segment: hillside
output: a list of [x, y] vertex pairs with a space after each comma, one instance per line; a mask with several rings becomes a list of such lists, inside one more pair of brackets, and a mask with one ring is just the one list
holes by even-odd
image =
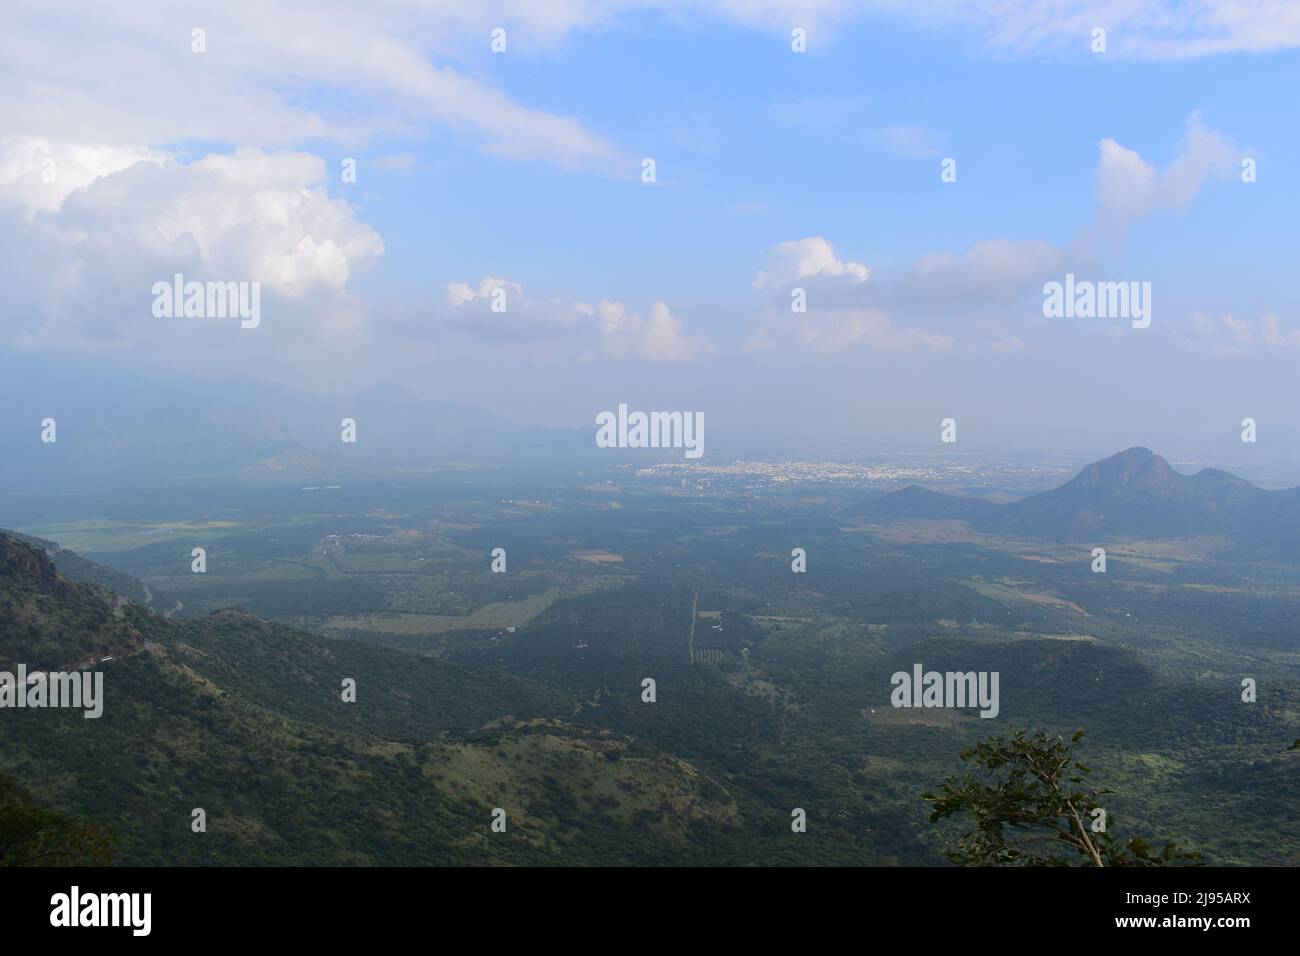
[[[0, 770], [42, 804], [111, 826], [120, 844], [117, 862], [132, 864], [516, 863], [680, 860], [691, 851], [684, 838], [697, 825], [733, 827], [737, 810], [724, 790], [691, 765], [624, 736], [570, 726], [558, 718], [573, 708], [567, 699], [530, 681], [343, 640], [324, 639], [274, 626], [232, 609], [189, 624], [167, 621], [100, 588], [69, 581], [39, 549], [0, 534], [0, 660], [50, 666], [75, 664], [88, 650], [107, 651], [104, 714], [87, 721], [80, 711], [6, 710], [0, 723]], [[491, 811], [498, 806], [508, 811], [508, 833], [490, 832]], [[200, 806], [208, 813], [208, 833], [191, 833], [191, 811]], [[357, 703], [343, 703], [339, 689], [345, 676], [357, 680]]]
[[49, 557], [55, 568], [70, 580], [86, 584], [97, 585], [112, 591], [117, 595], [154, 608], [166, 608], [172, 605], [171, 599], [125, 573], [89, 560], [74, 552], [63, 548], [55, 542], [1, 528], [0, 533], [44, 551]]
[[0, 666], [5, 669], [21, 661], [32, 668], [71, 669], [109, 655], [126, 656], [143, 650], [148, 614], [107, 589], [89, 584], [74, 584], [56, 569], [47, 552], [0, 533]]

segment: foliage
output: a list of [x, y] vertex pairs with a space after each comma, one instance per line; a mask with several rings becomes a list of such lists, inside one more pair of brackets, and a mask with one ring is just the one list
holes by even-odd
[[1040, 732], [1031, 737], [1019, 729], [1006, 736], [993, 736], [961, 752], [961, 758], [985, 770], [996, 786], [971, 773], [945, 781], [938, 794], [929, 791], [922, 795], [932, 802], [931, 822], [962, 814], [974, 819], [976, 827], [961, 838], [958, 848], [949, 852], [949, 858], [962, 865], [1060, 866], [1084, 861], [1085, 866], [1150, 866], [1196, 863], [1201, 855], [1182, 851], [1170, 842], [1158, 853], [1140, 836], [1121, 844], [1109, 829], [1108, 815], [1099, 797], [1114, 791], [1089, 788], [1086, 781], [1091, 769], [1075, 758], [1074, 749], [1086, 733], [1080, 728], [1069, 741]]
[[116, 839], [111, 828], [92, 820], [79, 818], [37, 806], [30, 796], [9, 778], [0, 775], [0, 867], [98, 866], [110, 864], [116, 848]]

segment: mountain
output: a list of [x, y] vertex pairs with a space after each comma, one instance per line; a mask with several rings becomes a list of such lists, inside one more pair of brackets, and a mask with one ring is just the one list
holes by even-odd
[[0, 669], [12, 670], [12, 666], [22, 662], [32, 669], [74, 669], [108, 655], [123, 656], [139, 652], [144, 646], [144, 632], [123, 611], [124, 604], [108, 589], [89, 584], [75, 585], [59, 572], [47, 552], [0, 533], [0, 657]]
[[[157, 487], [175, 479], [277, 478], [311, 480], [388, 476], [459, 461], [506, 462], [525, 457], [543, 463], [596, 454], [591, 431], [520, 425], [465, 402], [426, 400], [399, 386], [376, 386], [351, 397], [314, 394], [283, 386], [242, 379], [188, 380], [159, 371], [154, 377], [122, 374], [108, 368], [49, 362], [0, 350], [0, 396], [6, 412], [0, 419], [0, 485], [20, 490], [54, 487], [93, 487], [128, 481]], [[356, 421], [356, 443], [343, 443], [341, 422], [347, 417]], [[56, 422], [56, 442], [42, 442], [42, 421]]]
[[[565, 721], [576, 709], [572, 698], [528, 679], [352, 641], [316, 637], [229, 608], [198, 621], [171, 621], [98, 585], [73, 581], [38, 547], [0, 533], [0, 671], [91, 668], [104, 673], [103, 716], [86, 720], [81, 710], [7, 709], [0, 711], [0, 819], [38, 806], [112, 829], [118, 848], [116, 862], [128, 864], [498, 864], [679, 862], [695, 854], [690, 836], [699, 829], [716, 834], [738, 826], [736, 806], [727, 791], [691, 764], [624, 735]], [[495, 807], [507, 810], [508, 833], [495, 835], [489, 827]], [[207, 833], [190, 829], [195, 807], [206, 811]], [[356, 702], [342, 701], [343, 679], [356, 680]]]
[[1264, 490], [1223, 470], [1208, 468], [1189, 476], [1174, 470], [1164, 458], [1143, 447], [1134, 447], [1088, 466], [1061, 487], [1004, 505], [930, 491], [914, 486], [856, 505], [849, 513], [868, 516], [966, 520], [979, 530], [1064, 541], [1092, 541], [1118, 537], [1174, 537], [1201, 534], [1220, 534], [1247, 548], [1295, 553], [1300, 533], [1300, 488], [1278, 491]]
[[172, 600], [127, 574], [89, 560], [51, 541], [12, 531], [0, 529], [2, 533], [17, 541], [25, 543], [44, 552], [57, 570], [68, 579], [109, 589], [117, 595], [154, 608], [168, 608], [172, 606]]

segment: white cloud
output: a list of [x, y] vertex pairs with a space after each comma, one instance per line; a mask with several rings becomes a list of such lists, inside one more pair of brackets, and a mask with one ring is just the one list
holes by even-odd
[[[749, 27], [786, 35], [794, 24], [808, 28], [810, 51], [837, 42], [836, 24], [887, 17], [922, 28], [967, 34], [991, 54], [1002, 56], [1090, 56], [1090, 30], [1100, 26], [1108, 30], [1108, 57], [1130, 60], [1175, 60], [1230, 53], [1265, 53], [1300, 46], [1300, 7], [1289, 0], [712, 0], [605, 0], [563, 0], [543, 5], [551, 25], [545, 36], [554, 41], [581, 27], [610, 22], [630, 10], [651, 9], [723, 19]], [[524, 0], [503, 4], [480, 4], [488, 11], [516, 11], [529, 5]], [[539, 30], [536, 13], [529, 29]]]
[[1071, 257], [1082, 257], [1085, 261], [1116, 256], [1122, 250], [1130, 225], [1155, 214], [1184, 214], [1208, 182], [1233, 180], [1238, 173], [1242, 153], [1225, 141], [1220, 134], [1206, 127], [1199, 113], [1194, 112], [1188, 117], [1185, 133], [1172, 160], [1162, 169], [1146, 161], [1136, 152], [1108, 138], [1100, 142], [1098, 163], [1094, 178], [1094, 191], [1097, 203], [1092, 223], [1080, 230], [1069, 251]]
[[350, 205], [344, 199], [331, 199], [325, 188], [326, 167], [323, 159], [303, 152], [269, 154], [257, 149], [241, 149], [230, 155], [211, 155], [188, 166], [178, 166], [170, 188], [119, 197], [122, 212], [142, 228], [153, 228], [169, 243], [188, 236], [196, 243], [205, 269], [222, 276], [243, 276], [261, 282], [272, 292], [291, 299], [302, 298], [318, 285], [339, 293], [344, 290], [354, 267], [376, 260], [383, 250], [383, 242], [371, 227], [357, 221]]
[[600, 330], [603, 335], [612, 336], [623, 335], [635, 329], [639, 324], [639, 317], [628, 313], [625, 306], [622, 302], [614, 302], [602, 300], [598, 305], [595, 313], [598, 317]]
[[258, 149], [241, 149], [231, 155], [211, 155], [183, 169], [184, 181], [172, 195], [131, 197], [128, 201], [170, 242], [187, 235], [195, 240], [206, 265], [218, 274], [247, 277], [260, 281], [273, 292], [289, 298], [303, 298], [315, 285], [342, 292], [354, 267], [376, 260], [383, 250], [383, 242], [371, 227], [358, 222], [350, 205], [343, 199], [330, 199], [325, 188], [326, 167], [323, 159], [303, 152], [269, 154]]
[[[928, 28], [973, 33], [999, 53], [1086, 53], [1089, 31], [1098, 24], [1109, 30], [1109, 57], [1154, 59], [1285, 49], [1300, 45], [1300, 5], [1282, 0], [1249, 3], [1239, 0], [1005, 0], [992, 6], [982, 0], [561, 0], [418, 5], [405, 0], [280, 0], [228, 0], [220, 5], [140, 0], [129, 5], [69, 0], [52, 19], [42, 2], [15, 0], [8, 5], [0, 58], [0, 114], [5, 117], [10, 164], [36, 144], [47, 145], [71, 189], [180, 141], [286, 148], [322, 141], [351, 147], [381, 135], [419, 136], [436, 127], [460, 133], [492, 155], [620, 176], [633, 174], [635, 165], [624, 150], [574, 117], [520, 102], [482, 78], [490, 28], [501, 24], [509, 29], [511, 55], [543, 52], [581, 32], [611, 27], [635, 12], [710, 19], [787, 34], [792, 24], [810, 28], [813, 45], [835, 42], [834, 23], [886, 16]], [[933, 135], [916, 126], [893, 126], [874, 132], [883, 144], [908, 154], [931, 155], [936, 147]], [[28, 203], [54, 209], [67, 192], [32, 187], [28, 165], [0, 170], [0, 185], [22, 179]], [[207, 52], [191, 51], [191, 29], [207, 30]], [[822, 103], [836, 116], [845, 104]], [[797, 109], [802, 122], [815, 101]]]
[[39, 137], [0, 137], [0, 199], [24, 206], [30, 214], [38, 210], [58, 210], [69, 194], [103, 176], [125, 169], [138, 162], [145, 161], [161, 164], [170, 158], [165, 152], [143, 148], [123, 148], [74, 142], [57, 142]]
[[839, 259], [831, 243], [823, 237], [814, 236], [780, 243], [769, 252], [764, 270], [758, 272], [753, 284], [755, 289], [779, 288], [799, 279], [823, 276], [845, 276], [856, 282], [863, 282], [869, 277], [870, 271], [866, 266], [856, 262]]
[[979, 38], [989, 51], [1002, 56], [1090, 56], [1090, 32], [1098, 26], [1107, 30], [1107, 58], [1126, 60], [1176, 60], [1231, 53], [1266, 53], [1300, 46], [1300, 6], [1286, 0], [1018, 0], [1002, 0], [994, 5], [984, 0], [884, 0], [855, 8], [888, 11], [899, 18], [928, 28], [960, 30]]
[[1223, 354], [1244, 354], [1259, 348], [1283, 348], [1300, 347], [1300, 329], [1292, 328], [1284, 330], [1276, 314], [1265, 314], [1255, 320], [1239, 319], [1230, 313], [1221, 314], [1216, 320], [1203, 313], [1195, 313], [1188, 319], [1186, 331], [1181, 336], [1184, 342], [1197, 348]]
[[[774, 343], [777, 329], [796, 329], [801, 343], [840, 348], [860, 343], [880, 349], [952, 348], [956, 342], [986, 342], [988, 348], [1004, 352], [1032, 351], [1022, 338], [1024, 322], [1009, 316], [1027, 316], [1032, 323], [1041, 320], [1041, 285], [1071, 269], [1086, 275], [1118, 253], [1132, 223], [1155, 214], [1186, 211], [1209, 181], [1234, 177], [1240, 156], [1218, 133], [1207, 128], [1198, 114], [1192, 114], [1174, 158], [1161, 169], [1109, 138], [1102, 142], [1095, 177], [1096, 206], [1092, 222], [1082, 228], [1068, 248], [1041, 240], [990, 239], [976, 243], [962, 254], [940, 251], [921, 256], [909, 264], [872, 270], [861, 264], [839, 259], [827, 238], [813, 237], [780, 243], [769, 252], [753, 288], [771, 292], [766, 328], [749, 342], [751, 349]], [[789, 293], [795, 282], [806, 289], [807, 313], [792, 313]], [[1263, 328], [1237, 334], [1266, 343], [1289, 342], [1290, 338]], [[960, 321], [966, 331], [956, 336], [944, 328]]]
[[[521, 284], [497, 277], [484, 277], [476, 287], [462, 281], [447, 284], [448, 324], [451, 329], [470, 338], [523, 347], [532, 358], [544, 361], [574, 360], [589, 361], [604, 359], [644, 361], [651, 364], [687, 364], [713, 355], [717, 349], [706, 337], [687, 334], [682, 320], [662, 301], [654, 302], [646, 316], [630, 311], [622, 301], [601, 300], [594, 306], [586, 302], [555, 299], [530, 300], [524, 297]], [[495, 313], [491, 307], [492, 291], [498, 288], [506, 288], [505, 311]]]
[[1134, 151], [1124, 147], [1109, 138], [1102, 141], [1095, 181], [1095, 192], [1101, 217], [1119, 219], [1125, 221], [1159, 212], [1185, 212], [1208, 179], [1232, 179], [1239, 169], [1240, 153], [1225, 142], [1219, 134], [1206, 128], [1198, 112], [1188, 118], [1186, 132], [1175, 157], [1164, 170], [1158, 170]]
[[1089, 55], [1090, 30], [1100, 25], [1108, 30], [1108, 55], [1121, 59], [1169, 60], [1228, 53], [1261, 53], [1300, 46], [1300, 7], [1288, 0], [991, 0], [554, 0], [543, 5], [524, 0], [484, 1], [457, 12], [461, 22], [506, 22], [530, 44], [555, 43], [584, 28], [611, 24], [631, 11], [644, 10], [722, 20], [787, 36], [792, 26], [802, 26], [809, 30], [810, 51], [837, 42], [836, 24], [889, 17], [923, 28], [968, 34], [997, 55]]
[[[285, 0], [272, 6], [256, 0], [230, 0], [217, 6], [142, 0], [128, 7], [73, 0], [51, 21], [40, 4], [16, 2], [8, 7], [0, 65], [9, 81], [0, 86], [0, 107], [9, 135], [96, 151], [119, 150], [135, 153], [187, 140], [284, 148], [315, 140], [350, 146], [383, 134], [419, 135], [436, 126], [462, 132], [494, 156], [628, 176], [635, 165], [624, 150], [574, 117], [522, 103], [487, 82], [447, 64], [463, 61], [478, 66], [487, 55], [488, 30], [497, 25], [508, 27], [512, 54], [544, 51], [580, 32], [614, 26], [629, 13], [663, 12], [787, 33], [793, 23], [812, 29], [814, 44], [835, 42], [831, 23], [885, 15], [927, 27], [973, 31], [1000, 53], [1083, 51], [1093, 25], [1107, 26], [1112, 56], [1145, 58], [1278, 49], [1300, 45], [1300, 8], [1277, 1], [1262, 8], [1231, 2], [1156, 3], [1134, 0], [1007, 0], [993, 8], [973, 0], [878, 0], [859, 4], [840, 0], [563, 0], [542, 5], [521, 1], [421, 6], [401, 0]], [[936, 147], [935, 135], [915, 125], [879, 128], [873, 135], [886, 146], [908, 154], [931, 155]], [[207, 32], [207, 53], [192, 52], [190, 31], [200, 24]], [[70, 147], [60, 155], [71, 167], [80, 161]]]
[[682, 319], [672, 315], [664, 302], [656, 301], [652, 306], [642, 328], [634, 332], [635, 347], [641, 356], [651, 363], [689, 363], [713, 353], [714, 347], [702, 336], [689, 336], [684, 333]]
[[[437, 126], [464, 133], [486, 151], [499, 156], [624, 176], [632, 164], [614, 144], [571, 117], [517, 102], [499, 89], [440, 62], [468, 49], [485, 51], [493, 10], [445, 3], [428, 10], [399, 0], [355, 4], [341, 0], [287, 0], [271, 5], [255, 0], [228, 0], [220, 5], [152, 2], [108, 6], [87, 1], [64, 4], [55, 20], [38, 4], [7, 7], [0, 67], [8, 81], [0, 86], [0, 112], [11, 135], [60, 143], [88, 143], [94, 149], [142, 150], [187, 140], [282, 147], [322, 140], [348, 146], [388, 132], [415, 136]], [[594, 8], [539, 10], [520, 3], [496, 11], [525, 26], [523, 35], [550, 40], [600, 16]], [[206, 53], [191, 51], [191, 30], [206, 29]]]
[[487, 276], [480, 280], [477, 290], [467, 283], [459, 282], [448, 283], [446, 296], [448, 304], [453, 307], [458, 307], [479, 299], [490, 299], [494, 290], [498, 288], [506, 288], [507, 306], [512, 297], [516, 302], [523, 297], [523, 289], [521, 285], [502, 278]]
[[44, 251], [39, 276], [17, 266], [3, 279], [32, 305], [12, 324], [13, 340], [27, 347], [70, 346], [79, 340], [116, 341], [120, 347], [165, 347], [168, 342], [188, 341], [202, 323], [157, 320], [151, 313], [152, 284], [180, 273], [195, 281], [259, 281], [264, 295], [265, 339], [314, 333], [345, 334], [356, 330], [365, 314], [347, 286], [354, 271], [378, 259], [384, 243], [371, 227], [359, 221], [346, 200], [330, 198], [324, 186], [325, 161], [307, 153], [271, 153], [248, 148], [229, 155], [211, 155], [190, 164], [143, 162], [93, 180], [34, 221], [10, 215], [0, 226], [10, 243], [40, 242]]
[[[765, 326], [750, 337], [745, 347], [750, 350], [779, 349], [792, 329], [799, 344], [827, 351], [862, 345], [879, 350], [950, 349], [956, 344], [953, 337], [921, 329], [896, 327], [886, 312], [866, 302], [876, 294], [868, 280], [871, 274], [866, 265], [838, 258], [831, 243], [821, 236], [779, 243], [768, 253], [765, 269], [755, 278], [754, 289], [772, 289], [771, 303], [765, 314]], [[804, 288], [806, 311], [794, 312], [789, 294], [796, 282]]]

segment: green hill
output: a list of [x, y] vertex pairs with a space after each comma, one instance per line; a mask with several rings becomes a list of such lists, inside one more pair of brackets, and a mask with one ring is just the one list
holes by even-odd
[[[41, 804], [109, 825], [119, 839], [117, 862], [132, 864], [480, 864], [568, 862], [681, 861], [693, 827], [735, 826], [735, 804], [697, 768], [627, 737], [570, 726], [557, 718], [572, 708], [564, 697], [529, 681], [347, 641], [312, 637], [229, 610], [189, 623], [168, 621], [95, 586], [71, 582], [39, 548], [0, 535], [0, 661], [63, 667], [104, 651], [105, 699], [103, 717], [87, 721], [81, 711], [12, 709], [0, 712], [0, 769]], [[491, 814], [499, 806], [507, 812], [507, 832], [491, 832]], [[356, 703], [341, 700], [343, 678], [357, 681]], [[191, 831], [192, 810], [206, 811], [207, 833]]]

